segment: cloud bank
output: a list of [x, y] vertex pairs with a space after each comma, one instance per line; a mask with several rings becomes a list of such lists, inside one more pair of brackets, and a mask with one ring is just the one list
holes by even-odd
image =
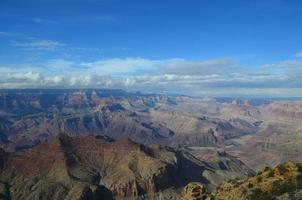
[[[263, 65], [257, 68], [246, 67], [239, 64], [230, 59], [225, 58], [201, 61], [192, 61], [176, 58], [172, 59], [156, 60], [141, 58], [114, 58], [87, 62], [76, 62], [71, 60], [57, 59], [53, 59], [38, 63], [30, 63], [19, 65], [0, 65], [0, 88], [120, 88], [130, 90], [138, 90], [146, 92], [160, 92], [201, 96], [226, 96], [293, 97], [302, 97], [302, 61], [298, 59]], [[55, 44], [45, 42], [37, 44], [25, 45], [20, 46], [31, 48], [44, 48], [44, 44], [57, 46]]]

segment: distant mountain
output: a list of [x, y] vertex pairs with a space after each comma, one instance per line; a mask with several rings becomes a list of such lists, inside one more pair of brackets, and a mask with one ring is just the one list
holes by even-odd
[[227, 139], [253, 133], [259, 128], [252, 123], [239, 119], [226, 120], [213, 117], [201, 116], [197, 116], [187, 111], [181, 110], [182, 102], [177, 98], [154, 94], [145, 95], [138, 93], [128, 93], [118, 90], [11, 90], [0, 93], [0, 128], [2, 147], [12, 151], [31, 147], [48, 140], [59, 133], [64, 132], [73, 136], [95, 134], [105, 134], [115, 138], [123, 137], [127, 136], [133, 140], [145, 144], [159, 144], [177, 147], [192, 145], [212, 146], [221, 144]]
[[127, 137], [136, 142], [148, 145], [159, 145], [182, 149], [189, 147], [210, 147], [221, 149], [234, 157], [238, 158], [255, 170], [260, 170], [267, 166], [274, 166], [280, 163], [291, 160], [297, 162], [302, 159], [302, 128], [301, 123], [302, 101], [264, 99], [208, 98], [194, 98], [187, 96], [169, 96], [161, 94], [152, 94], [132, 93], [121, 90], [98, 90], [92, 89], [52, 90], [35, 89], [31, 90], [0, 90], [0, 146], [7, 151], [17, 151], [33, 147], [49, 140], [62, 132], [71, 136], [96, 135], [106, 135], [115, 139]]

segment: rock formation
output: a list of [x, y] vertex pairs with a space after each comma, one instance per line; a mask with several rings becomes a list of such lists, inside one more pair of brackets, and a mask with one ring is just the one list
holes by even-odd
[[215, 199], [220, 200], [243, 200], [247, 199], [256, 200], [261, 200], [288, 199], [295, 200], [302, 199], [301, 191], [302, 187], [302, 166], [299, 164], [295, 164], [290, 162], [278, 166], [273, 169], [271, 168], [267, 168], [263, 171], [260, 172], [255, 176], [242, 180], [236, 180], [230, 181], [219, 186], [215, 195]]
[[213, 199], [211, 195], [207, 193], [205, 188], [202, 184], [198, 183], [190, 183], [183, 189], [183, 193], [181, 198], [179, 199], [182, 200], [211, 200]]
[[0, 180], [1, 186], [0, 195], [8, 199], [113, 199], [135, 199], [164, 198], [173, 198], [178, 196], [178, 190], [191, 181], [196, 181], [204, 183], [206, 187], [210, 188], [211, 182], [202, 174], [207, 171], [211, 172], [213, 176], [222, 176], [221, 173], [214, 174], [218, 169], [198, 160], [188, 153], [179, 152], [169, 148], [158, 147], [148, 147], [134, 142], [128, 139], [120, 139], [115, 141], [110, 138], [102, 136], [89, 136], [72, 138], [65, 134], [60, 134], [53, 139], [36, 147], [12, 153], [8, 153], [4, 151], [0, 151]]

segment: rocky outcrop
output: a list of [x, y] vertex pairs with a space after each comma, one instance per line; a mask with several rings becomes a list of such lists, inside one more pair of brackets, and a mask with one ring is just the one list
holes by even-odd
[[301, 185], [302, 177], [302, 165], [290, 162], [282, 164], [274, 168], [267, 168], [256, 175], [245, 179], [235, 179], [225, 182], [217, 187], [217, 190], [209, 194], [202, 183], [189, 183], [183, 190], [181, 200], [198, 200], [208, 199], [217, 200], [298, 200], [302, 199], [302, 183]]
[[255, 200], [259, 200], [266, 199], [264, 200], [284, 199], [288, 198], [293, 200], [297, 199], [301, 199], [301, 194], [300, 190], [302, 189], [301, 180], [302, 182], [302, 166], [299, 164], [295, 164], [290, 162], [278, 166], [274, 168], [267, 168], [263, 171], [260, 172], [255, 176], [242, 180], [236, 180], [230, 181], [219, 186], [215, 195], [215, 199], [220, 200], [243, 200], [248, 199]]
[[202, 184], [198, 183], [190, 183], [183, 189], [182, 198], [181, 196], [180, 200], [211, 200], [213, 199], [211, 195], [207, 193], [205, 188]]

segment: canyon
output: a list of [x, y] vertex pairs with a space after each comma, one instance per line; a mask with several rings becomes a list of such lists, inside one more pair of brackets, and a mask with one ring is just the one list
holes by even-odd
[[[30, 89], [26, 90], [0, 90], [0, 135], [1, 159], [1, 195], [8, 199], [28, 199], [46, 196], [56, 199], [63, 195], [65, 199], [97, 199], [101, 196], [108, 199], [178, 199], [183, 188], [191, 182], [199, 182], [208, 192], [215, 192], [223, 182], [233, 179], [244, 179], [254, 175], [266, 167], [273, 167], [288, 161], [300, 163], [302, 152], [302, 101], [298, 99], [261, 99], [233, 98], [201, 98], [185, 96], [172, 96], [161, 94], [144, 94], [137, 92], [127, 92], [122, 90], [72, 89]], [[44, 191], [45, 186], [50, 190]], [[19, 185], [20, 180], [25, 183]]]

